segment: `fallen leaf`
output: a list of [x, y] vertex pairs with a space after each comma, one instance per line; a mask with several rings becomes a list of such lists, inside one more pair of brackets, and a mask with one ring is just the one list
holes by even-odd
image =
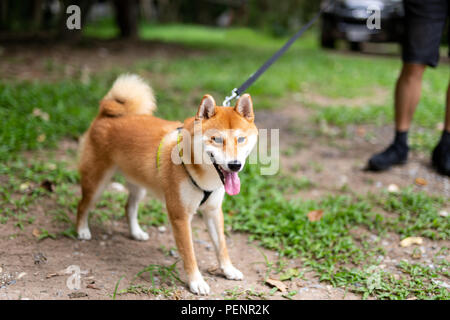
[[172, 297], [176, 300], [180, 300], [182, 299], [182, 295], [180, 290], [175, 290], [172, 295]]
[[216, 275], [216, 274], [218, 270], [218, 268], [216, 267], [211, 267], [207, 269], [207, 272], [211, 274], [212, 275]]
[[400, 246], [403, 247], [408, 247], [414, 244], [415, 244], [419, 245], [423, 243], [423, 239], [420, 237], [407, 237], [400, 242]]
[[94, 284], [88, 284], [86, 287], [90, 289], [100, 290], [100, 288], [99, 288]]
[[22, 278], [26, 275], [28, 274], [24, 272], [21, 272], [17, 277], [17, 279], [21, 279]]
[[439, 215], [442, 217], [447, 217], [449, 215], [448, 211], [442, 210], [439, 212]]
[[53, 163], [48, 163], [46, 166], [47, 169], [50, 170], [55, 170], [57, 167], [57, 165]]
[[38, 117], [45, 121], [48, 121], [49, 119], [49, 114], [43, 111], [38, 108], [34, 108], [33, 111], [33, 116]]
[[323, 210], [315, 210], [311, 211], [307, 214], [309, 221], [314, 222], [314, 221], [318, 221], [322, 218], [323, 214]]
[[357, 127], [356, 132], [358, 136], [363, 137], [364, 137], [364, 136], [366, 133], [366, 129], [363, 127]]
[[27, 191], [31, 186], [29, 182], [24, 182], [26, 183], [22, 183], [19, 187], [20, 191]]
[[287, 288], [287, 287], [282, 281], [274, 279], [268, 278], [267, 280], [266, 278], [266, 283], [267, 283], [272, 286], [277, 288], [278, 290], [282, 292], [286, 292]]
[[390, 184], [387, 189], [389, 191], [387, 192], [393, 193], [397, 193], [399, 191], [399, 187], [395, 184]]
[[67, 275], [72, 273], [68, 272], [66, 269], [62, 269], [64, 270], [61, 270], [57, 272], [48, 274], [46, 277], [47, 279], [58, 276], [62, 276]]
[[37, 238], [39, 238], [41, 234], [39, 230], [40, 229], [34, 228], [32, 232], [32, 235]]
[[427, 181], [423, 178], [416, 178], [415, 180], [415, 184], [421, 186], [425, 186], [427, 185]]
[[40, 142], [44, 142], [46, 140], [46, 136], [45, 134], [41, 134], [37, 137], [37, 141]]

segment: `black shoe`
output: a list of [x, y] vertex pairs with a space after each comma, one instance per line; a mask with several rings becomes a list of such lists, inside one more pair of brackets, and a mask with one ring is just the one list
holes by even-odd
[[395, 143], [393, 143], [384, 151], [380, 153], [376, 154], [369, 159], [368, 165], [368, 169], [374, 171], [381, 171], [389, 169], [393, 165], [405, 164], [407, 161], [409, 148], [407, 146], [403, 146]]
[[432, 164], [433, 166], [440, 174], [450, 176], [450, 144], [445, 144], [441, 141], [436, 147], [433, 152], [432, 157]]

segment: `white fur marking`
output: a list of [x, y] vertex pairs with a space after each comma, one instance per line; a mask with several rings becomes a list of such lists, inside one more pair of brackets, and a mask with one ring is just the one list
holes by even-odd
[[207, 217], [209, 218], [206, 218], [206, 222], [211, 238], [216, 249], [216, 251], [219, 247], [219, 234], [217, 228], [217, 226], [214, 220], [215, 219], [211, 217]]
[[202, 295], [208, 295], [210, 292], [210, 288], [209, 286], [204, 280], [199, 271], [192, 277], [193, 279], [189, 281], [189, 287], [191, 291], [195, 294]]
[[133, 184], [129, 183], [127, 185], [130, 193], [127, 208], [127, 212], [130, 231], [132, 237], [136, 240], [144, 241], [149, 239], [148, 233], [144, 232], [139, 225], [138, 220], [138, 206], [140, 201], [144, 198], [146, 193], [145, 189]]
[[231, 265], [224, 267], [222, 267], [222, 269], [227, 279], [232, 280], [243, 280], [244, 277], [241, 271], [238, 270], [238, 269]]
[[184, 180], [180, 182], [179, 188], [180, 196], [183, 206], [187, 211], [191, 216], [196, 212], [198, 205], [201, 201], [203, 197], [203, 193], [197, 187], [193, 185], [193, 184], [188, 177]]
[[140, 77], [134, 74], [125, 74], [118, 77], [115, 81], [112, 87], [105, 97], [105, 99], [118, 99], [126, 102], [133, 101], [138, 109], [135, 110], [136, 114], [151, 114], [156, 108], [156, 104], [152, 88]]
[[109, 171], [105, 172], [105, 174], [103, 178], [99, 184], [91, 201], [86, 209], [87, 213], [84, 215], [84, 219], [80, 223], [79, 227], [77, 231], [79, 240], [91, 240], [91, 234], [89, 229], [89, 225], [88, 221], [89, 217], [89, 212], [92, 208], [98, 199], [101, 195], [105, 188], [107, 183], [108, 183], [116, 171], [116, 167], [112, 167]]
[[91, 234], [88, 226], [82, 226], [84, 227], [80, 227], [77, 233], [78, 233], [78, 239], [81, 240], [90, 240], [91, 238]]

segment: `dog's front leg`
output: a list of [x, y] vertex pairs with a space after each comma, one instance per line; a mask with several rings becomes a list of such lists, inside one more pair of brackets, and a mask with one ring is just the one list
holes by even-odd
[[234, 280], [243, 280], [243, 274], [238, 269], [233, 266], [229, 257], [226, 242], [224, 231], [224, 220], [221, 206], [217, 208], [206, 208], [202, 211], [204, 215], [204, 219], [207, 226], [211, 238], [213, 242], [220, 267], [227, 279]]
[[186, 212], [181, 212], [175, 208], [168, 208], [169, 215], [177, 247], [184, 264], [184, 268], [187, 275], [190, 289], [193, 293], [203, 295], [208, 295], [210, 291], [208, 284], [204, 280], [198, 268], [195, 256], [192, 237], [191, 226], [191, 217], [193, 216]]

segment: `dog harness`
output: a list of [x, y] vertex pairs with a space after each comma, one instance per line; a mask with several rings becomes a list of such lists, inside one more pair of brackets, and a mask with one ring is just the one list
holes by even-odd
[[[179, 151], [179, 155], [181, 159], [181, 164], [182, 164], [185, 171], [190, 179], [191, 183], [201, 191], [203, 192], [203, 198], [200, 203], [200, 206], [206, 202], [210, 196], [215, 190], [211, 191], [205, 190], [200, 187], [192, 177], [186, 167], [182, 159], [183, 154], [183, 150], [178, 148], [181, 141], [182, 135], [181, 131], [182, 127], [180, 127], [176, 129], [178, 131], [177, 136], [177, 147]], [[163, 141], [164, 143], [165, 135], [161, 140], [157, 150], [156, 161], [156, 166], [159, 171], [160, 165], [160, 163]], [[213, 164], [216, 170], [217, 171], [222, 182], [224, 181], [223, 177], [220, 172], [216, 164], [213, 160]]]

